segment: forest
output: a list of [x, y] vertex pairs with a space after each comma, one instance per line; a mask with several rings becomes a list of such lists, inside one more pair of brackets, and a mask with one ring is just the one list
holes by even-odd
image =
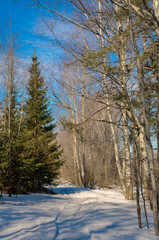
[[20, 0], [19, 3], [34, 9], [42, 16], [42, 24], [40, 34], [50, 49], [57, 48], [62, 52], [62, 60], [53, 65], [49, 64], [45, 66], [38, 61], [38, 53], [32, 53], [32, 61], [23, 73], [23, 77], [19, 77], [21, 71], [18, 67], [15, 43], [16, 39], [11, 30], [11, 20], [10, 20], [8, 40], [1, 44], [1, 73], [2, 97], [0, 109], [0, 157], [1, 193], [6, 192], [10, 195], [41, 190], [43, 186], [53, 184], [59, 176], [79, 187], [100, 188], [107, 188], [117, 185], [121, 186], [125, 198], [129, 200], [135, 199], [138, 218], [138, 227], [142, 228], [141, 212], [141, 199], [143, 203], [143, 208], [148, 228], [147, 204], [148, 202], [153, 213], [155, 235], [159, 237], [159, 63], [159, 0], [59, 0], [55, 1], [47, 0]]

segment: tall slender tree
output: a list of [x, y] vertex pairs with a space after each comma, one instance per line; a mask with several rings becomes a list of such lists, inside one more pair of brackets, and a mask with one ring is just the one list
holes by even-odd
[[5, 94], [3, 103], [1, 107], [1, 121], [0, 130], [1, 134], [0, 155], [0, 170], [1, 180], [0, 184], [3, 191], [8, 192], [9, 196], [11, 196], [11, 194], [16, 192], [17, 178], [18, 176], [16, 172], [18, 162], [17, 145], [16, 145], [18, 129], [18, 115], [17, 92], [17, 80], [16, 67], [15, 62], [16, 64], [15, 47], [16, 38], [12, 32], [11, 20], [10, 19], [9, 34], [7, 40], [7, 44], [4, 48], [4, 54], [3, 52], [4, 60], [4, 65], [3, 71], [5, 83]]
[[62, 164], [63, 160], [60, 160], [60, 156], [62, 152], [59, 147], [56, 141], [56, 134], [52, 132], [55, 128], [55, 124], [53, 122], [53, 118], [51, 112], [49, 108], [49, 104], [47, 96], [47, 88], [45, 85], [44, 79], [41, 75], [41, 72], [39, 68], [39, 63], [36, 56], [32, 57], [32, 62], [31, 66], [29, 70], [30, 74], [30, 78], [28, 82], [27, 92], [28, 96], [25, 107], [25, 117], [24, 136], [25, 136], [23, 156], [23, 163], [25, 168], [23, 178], [24, 186], [26, 190], [35, 191], [42, 187], [43, 184], [51, 184], [54, 179], [58, 176], [58, 172], [59, 168]]

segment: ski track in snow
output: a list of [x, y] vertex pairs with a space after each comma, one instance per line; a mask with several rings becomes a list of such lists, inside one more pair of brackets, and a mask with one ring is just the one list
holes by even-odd
[[143, 229], [138, 229], [137, 224], [137, 218], [136, 214], [135, 201], [129, 201], [125, 200], [121, 192], [113, 190], [100, 190], [96, 189], [94, 190], [71, 187], [61, 187], [56, 188], [57, 195], [39, 194], [22, 195], [10, 198], [6, 195], [2, 198], [0, 198], [0, 239], [7, 240], [90, 240], [159, 240], [159, 237], [154, 236], [152, 212], [148, 211], [150, 228], [148, 230], [143, 216]]

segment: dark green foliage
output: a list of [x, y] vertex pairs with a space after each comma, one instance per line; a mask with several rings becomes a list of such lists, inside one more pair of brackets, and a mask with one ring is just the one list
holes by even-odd
[[28, 97], [25, 108], [25, 117], [24, 136], [25, 140], [23, 145], [25, 149], [21, 155], [24, 165], [24, 173], [23, 178], [24, 186], [26, 190], [35, 191], [39, 189], [43, 184], [51, 184], [53, 180], [57, 178], [59, 168], [63, 162], [59, 158], [62, 152], [60, 151], [56, 141], [56, 134], [53, 133], [55, 126], [53, 123], [53, 119], [51, 115], [51, 111], [48, 109], [49, 105], [48, 100], [46, 95], [47, 89], [45, 86], [44, 80], [40, 72], [39, 67], [39, 63], [36, 57], [32, 57], [32, 64], [29, 70], [30, 74], [27, 91]]
[[10, 196], [13, 194], [25, 193], [27, 191], [37, 191], [38, 189], [42, 189], [42, 185], [46, 184], [50, 184], [57, 178], [60, 166], [62, 165], [63, 161], [59, 159], [62, 152], [56, 142], [56, 134], [52, 133], [55, 127], [49, 106], [48, 100], [46, 95], [47, 91], [44, 81], [39, 69], [39, 63], [36, 57], [33, 57], [31, 68], [29, 69], [30, 75], [27, 90], [28, 97], [23, 111], [17, 103], [17, 96], [16, 87], [12, 82], [4, 100], [4, 106], [1, 107], [0, 124], [0, 189], [4, 192], [8, 192]]
[[3, 191], [10, 193], [8, 194], [17, 193], [17, 187], [19, 180], [19, 157], [18, 159], [19, 151], [19, 146], [17, 145], [18, 137], [19, 137], [18, 130], [18, 118], [17, 97], [16, 87], [13, 83], [13, 81], [11, 81], [10, 87], [8, 93], [5, 98], [4, 101], [5, 102], [4, 106], [1, 110], [1, 114], [0, 135], [0, 170], [1, 178], [0, 187], [3, 188]]

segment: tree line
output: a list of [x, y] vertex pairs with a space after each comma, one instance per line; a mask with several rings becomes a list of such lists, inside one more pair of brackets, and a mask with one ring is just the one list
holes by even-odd
[[[100, 185], [100, 181], [104, 182], [115, 181], [112, 178], [114, 169], [116, 180], [120, 178], [120, 183], [126, 198], [133, 199], [133, 187], [136, 186], [136, 197], [139, 227], [142, 227], [140, 200], [140, 192], [144, 202], [148, 199], [153, 210], [155, 234], [159, 236], [159, 218], [158, 220], [159, 207], [158, 203], [159, 197], [159, 83], [159, 68], [158, 63], [159, 43], [158, 39], [159, 35], [159, 4], [158, 0], [120, 0], [71, 0], [65, 1], [72, 10], [70, 15], [61, 11], [60, 4], [65, 3], [62, 1], [57, 1], [33, 0], [31, 4], [40, 9], [44, 9], [50, 13], [53, 19], [69, 26], [72, 31], [65, 34], [65, 38], [62, 38], [60, 34], [54, 32], [53, 21], [48, 19], [45, 22], [52, 35], [48, 40], [55, 43], [66, 51], [68, 56], [63, 63], [63, 69], [59, 68], [60, 76], [56, 80], [59, 85], [59, 91], [57, 94], [52, 88], [52, 95], [63, 114], [60, 112], [60, 119], [65, 131], [66, 141], [62, 136], [63, 143], [71, 153], [71, 159], [67, 157], [74, 168], [69, 170], [74, 172], [74, 180], [80, 185], [84, 186], [97, 184]], [[67, 136], [70, 136], [70, 142], [74, 145], [70, 150]], [[111, 173], [109, 176], [109, 169]], [[98, 173], [96, 177], [96, 170]]]
[[49, 106], [49, 100], [47, 94], [48, 90], [43, 77], [42, 77], [38, 59], [35, 55], [32, 58], [32, 62], [28, 70], [29, 76], [26, 88], [26, 94], [21, 96], [20, 97], [21, 90], [18, 94], [18, 82], [16, 78], [16, 59], [14, 54], [12, 34], [10, 40], [7, 51], [4, 55], [5, 59], [3, 67], [4, 67], [3, 75], [5, 83], [3, 94], [3, 100], [1, 104], [0, 115], [0, 182], [1, 194], [6, 193], [10, 195], [31, 192], [43, 191], [43, 185], [51, 185], [57, 178], [59, 173], [59, 169], [63, 162], [61, 158], [62, 151], [56, 140], [55, 126], [54, 122], [53, 113]]

